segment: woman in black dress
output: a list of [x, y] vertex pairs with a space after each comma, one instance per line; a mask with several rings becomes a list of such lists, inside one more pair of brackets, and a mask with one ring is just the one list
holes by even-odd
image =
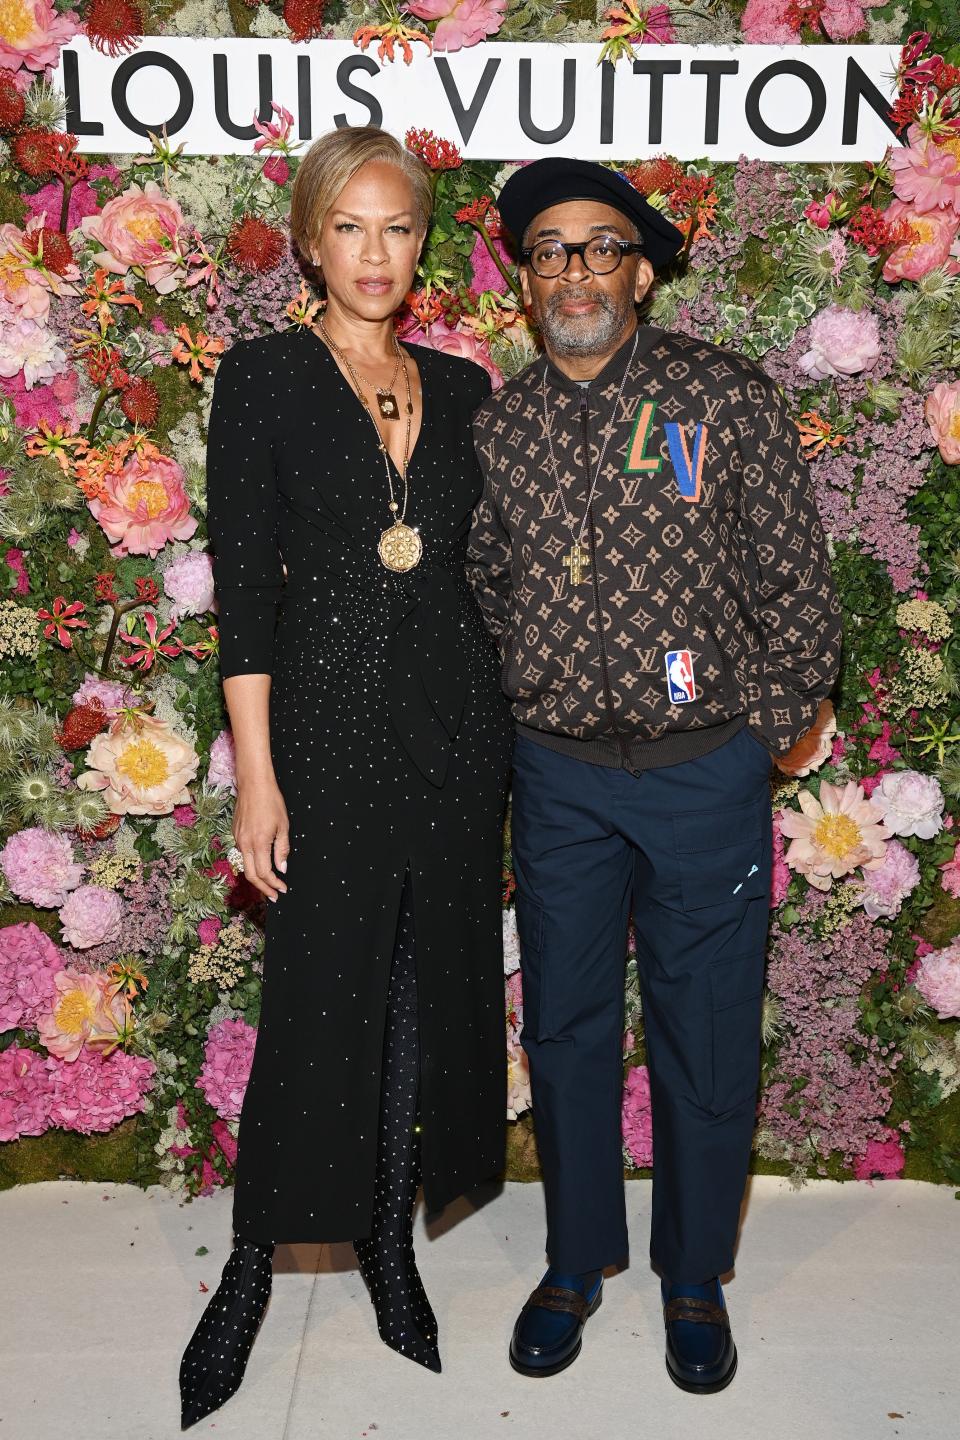
[[238, 757], [235, 834], [247, 877], [268, 897], [261, 1017], [251, 1075], [239, 1123], [233, 1254], [182, 1360], [183, 1428], [215, 1409], [238, 1387], [269, 1294], [272, 1250], [277, 1242], [353, 1241], [385, 1342], [438, 1371], [437, 1328], [412, 1257], [412, 1211], [420, 1176], [431, 1211], [503, 1168], [506, 1106], [500, 887], [502, 828], [512, 737], [495, 654], [464, 576], [467, 533], [482, 481], [472, 447], [470, 416], [491, 388], [482, 368], [430, 349], [397, 345], [392, 318], [410, 288], [429, 217], [430, 179], [423, 164], [382, 131], [365, 127], [339, 130], [315, 143], [297, 171], [290, 214], [294, 240], [326, 285], [323, 323], [236, 344], [219, 366], [208, 433], [208, 517], [219, 606], [221, 667]]

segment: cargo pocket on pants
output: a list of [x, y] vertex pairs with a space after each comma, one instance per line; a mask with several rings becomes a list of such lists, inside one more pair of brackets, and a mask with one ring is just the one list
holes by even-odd
[[719, 1117], [756, 1096], [759, 1084], [760, 1039], [763, 993], [764, 956], [752, 954], [715, 963], [709, 970], [712, 1004], [713, 1083], [710, 1112]]
[[522, 1035], [536, 1040], [541, 1039], [541, 1017], [543, 1010], [543, 956], [544, 910], [543, 905], [517, 887], [515, 904], [522, 973], [524, 1017]]

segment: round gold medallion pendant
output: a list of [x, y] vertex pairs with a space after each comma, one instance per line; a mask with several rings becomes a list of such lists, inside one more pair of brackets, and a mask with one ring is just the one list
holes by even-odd
[[413, 529], [398, 521], [382, 533], [379, 541], [378, 552], [383, 563], [390, 571], [405, 572], [417, 567], [422, 555], [422, 542], [418, 534]]

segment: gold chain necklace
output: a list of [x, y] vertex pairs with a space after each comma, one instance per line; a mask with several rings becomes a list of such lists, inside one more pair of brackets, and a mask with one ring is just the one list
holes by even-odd
[[403, 504], [401, 508], [395, 498], [389, 453], [380, 433], [371, 409], [360, 387], [357, 373], [346, 355], [329, 335], [321, 318], [317, 323], [320, 334], [335, 355], [343, 362], [351, 377], [355, 390], [377, 433], [378, 444], [383, 458], [390, 496], [389, 509], [394, 518], [394, 523], [380, 534], [378, 553], [384, 566], [394, 572], [402, 573], [415, 568], [422, 556], [422, 542], [416, 529], [404, 524], [409, 495], [407, 473], [409, 458], [409, 446], [413, 409], [411, 385], [405, 358], [395, 334], [393, 338], [397, 357], [397, 366], [402, 367], [406, 392], [406, 424], [402, 472], [403, 488]]

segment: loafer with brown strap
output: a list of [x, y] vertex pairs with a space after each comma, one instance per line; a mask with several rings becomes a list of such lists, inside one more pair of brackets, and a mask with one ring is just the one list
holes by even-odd
[[593, 1285], [587, 1287], [585, 1292], [560, 1284], [550, 1283], [553, 1274], [549, 1270], [540, 1285], [532, 1292], [522, 1309], [515, 1325], [510, 1345], [509, 1356], [512, 1367], [521, 1374], [538, 1377], [546, 1377], [560, 1372], [576, 1360], [582, 1348], [582, 1332], [587, 1320], [602, 1304], [602, 1276], [598, 1276]]
[[669, 1296], [662, 1307], [666, 1334], [666, 1367], [671, 1379], [680, 1388], [690, 1393], [715, 1393], [725, 1388], [733, 1379], [737, 1366], [737, 1352], [732, 1336], [729, 1318], [719, 1281], [714, 1281], [718, 1302], [691, 1294], [673, 1293], [684, 1288], [677, 1286], [663, 1292]]

